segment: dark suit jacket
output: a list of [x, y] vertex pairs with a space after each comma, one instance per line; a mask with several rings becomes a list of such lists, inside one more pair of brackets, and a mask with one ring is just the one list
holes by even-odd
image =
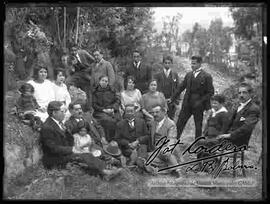
[[78, 54], [80, 58], [81, 62], [81, 64], [87, 67], [88, 69], [95, 60], [93, 56], [89, 54], [86, 50], [81, 49], [77, 51]]
[[[89, 128], [90, 129], [89, 134], [94, 140], [96, 144], [101, 145], [101, 138], [104, 137], [105, 137], [105, 135], [104, 131], [102, 127], [98, 122], [97, 120], [93, 118], [89, 113], [88, 115], [84, 115], [84, 116], [82, 119], [88, 124]], [[77, 133], [77, 125], [78, 123], [76, 119], [72, 116], [65, 122], [65, 125], [67, 129], [68, 132], [72, 135], [75, 133]]]
[[152, 78], [152, 70], [150, 66], [143, 64], [145, 63], [141, 61], [140, 65], [139, 66], [139, 70], [138, 68], [134, 66], [134, 62], [133, 62], [129, 65], [125, 71], [124, 78], [125, 84], [126, 82], [127, 77], [131, 75], [134, 76], [136, 81], [135, 88], [137, 88], [143, 93], [141, 94], [145, 93], [148, 89], [148, 84], [149, 80]]
[[215, 93], [214, 92], [213, 81], [211, 75], [206, 72], [203, 70], [197, 75], [196, 80], [196, 84], [194, 85], [197, 90], [199, 94], [199, 99], [196, 101], [192, 101], [192, 103], [190, 103], [191, 91], [191, 82], [193, 74], [193, 72], [192, 71], [187, 73], [183, 81], [179, 86], [179, 87], [177, 91], [172, 97], [172, 98], [173, 103], [185, 88], [186, 90], [184, 97], [182, 107], [186, 107], [192, 104], [196, 104], [196, 102], [198, 106], [201, 105], [203, 109], [203, 110], [207, 110], [211, 108], [210, 101], [211, 96]]
[[251, 101], [239, 112], [237, 114], [237, 109], [233, 111], [232, 118], [231, 117], [229, 128], [230, 126], [229, 133], [231, 134], [230, 141], [234, 144], [238, 146], [243, 145], [248, 145], [252, 132], [259, 119], [260, 114], [260, 110], [258, 106], [252, 101]]
[[[158, 87], [158, 91], [164, 92], [165, 98], [170, 98], [177, 90], [179, 83], [179, 78], [177, 73], [171, 70], [170, 75], [169, 73], [168, 79], [166, 76], [163, 70], [162, 71], [154, 75], [154, 79], [155, 78], [157, 79]], [[171, 85], [170, 90], [166, 90], [165, 87], [165, 82], [168, 81], [172, 83], [172, 87]]]
[[71, 135], [67, 132], [60, 129], [60, 128], [51, 117], [48, 117], [44, 123], [41, 129], [41, 144], [43, 152], [43, 161], [44, 167], [50, 168], [66, 164], [68, 156], [72, 154], [72, 148], [74, 143], [72, 135]]
[[137, 138], [140, 144], [147, 144], [149, 140], [150, 135], [149, 134], [146, 124], [144, 120], [140, 118], [135, 118], [134, 124], [135, 126], [135, 134], [133, 138], [129, 131], [129, 125], [127, 120], [125, 119], [122, 120], [117, 123], [116, 131], [115, 135], [115, 139], [119, 145], [119, 147], [125, 148], [129, 148], [128, 144], [131, 142], [134, 142]]

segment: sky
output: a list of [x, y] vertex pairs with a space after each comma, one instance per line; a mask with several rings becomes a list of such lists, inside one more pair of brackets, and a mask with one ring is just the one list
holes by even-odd
[[181, 13], [183, 17], [180, 21], [181, 26], [180, 27], [180, 33], [182, 33], [186, 30], [189, 29], [191, 30], [194, 24], [197, 22], [202, 26], [206, 28], [208, 28], [210, 24], [211, 20], [213, 20], [216, 18], [221, 18], [223, 22], [223, 26], [233, 26], [233, 20], [231, 16], [229, 11], [229, 7], [155, 7], [157, 8], [152, 8], [155, 12], [154, 16], [155, 20], [155, 28], [159, 31], [161, 31], [162, 27], [162, 17], [169, 16], [173, 16], [177, 14], [177, 12]]

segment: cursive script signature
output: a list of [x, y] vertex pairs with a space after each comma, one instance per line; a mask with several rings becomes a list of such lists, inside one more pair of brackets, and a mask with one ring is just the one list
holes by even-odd
[[[199, 142], [206, 140], [206, 138], [204, 137], [199, 137], [190, 145], [183, 151], [182, 155], [183, 157], [186, 153], [191, 154], [208, 153], [210, 156], [194, 160], [163, 168], [158, 170], [158, 172], [159, 172], [171, 169], [179, 168], [179, 167], [204, 161], [205, 160], [211, 160], [207, 162], [206, 161], [204, 168], [205, 168], [207, 164], [208, 166], [212, 166], [214, 161], [213, 159], [218, 157], [235, 153], [247, 150], [247, 145], [237, 146], [226, 140], [221, 141], [221, 143], [219, 144], [214, 145], [210, 147], [206, 147]], [[161, 138], [156, 142], [156, 148], [147, 159], [145, 164], [148, 165], [160, 154], [165, 154], [170, 153], [172, 154], [176, 147], [178, 145], [185, 144], [181, 142], [179, 138], [175, 143], [168, 145], [167, 144], [171, 141], [165, 136]], [[221, 168], [218, 168], [217, 171], [216, 175], [220, 174]], [[223, 167], [226, 163], [226, 161], [221, 164]], [[198, 165], [197, 163], [195, 166]]]

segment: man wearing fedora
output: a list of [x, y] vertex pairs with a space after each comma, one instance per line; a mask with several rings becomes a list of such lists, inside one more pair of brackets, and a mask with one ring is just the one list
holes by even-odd
[[66, 128], [62, 122], [64, 118], [65, 114], [65, 107], [61, 102], [57, 101], [53, 101], [48, 104], [47, 112], [49, 116], [46, 120], [41, 129], [41, 145], [43, 152], [43, 157], [42, 159], [44, 167], [48, 169], [57, 168], [65, 168], [67, 163], [77, 161], [75, 162], [85, 163], [91, 171], [92, 173], [96, 173], [100, 175], [105, 179], [108, 180], [116, 175], [120, 173], [121, 169], [106, 169], [106, 163], [97, 157], [89, 153], [77, 154], [73, 138], [66, 129]]
[[123, 156], [127, 157], [129, 165], [133, 165], [135, 161], [137, 153], [136, 151], [137, 147], [141, 144], [146, 144], [150, 137], [146, 124], [144, 120], [135, 116], [135, 105], [133, 104], [127, 104], [125, 108], [124, 117], [124, 119], [123, 119], [117, 123], [116, 131], [115, 135], [115, 139], [119, 145], [120, 148], [122, 152]]

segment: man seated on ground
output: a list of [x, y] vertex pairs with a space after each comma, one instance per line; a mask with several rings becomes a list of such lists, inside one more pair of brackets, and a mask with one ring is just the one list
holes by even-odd
[[42, 159], [44, 167], [49, 169], [56, 168], [65, 168], [67, 163], [75, 161], [86, 164], [91, 172], [92, 173], [97, 174], [103, 176], [104, 179], [108, 180], [113, 177], [119, 173], [121, 169], [106, 169], [106, 163], [93, 155], [88, 153], [81, 154], [77, 154], [75, 149], [73, 137], [69, 133], [64, 126], [62, 122], [64, 118], [65, 114], [65, 106], [61, 102], [53, 101], [49, 103], [47, 110], [49, 116], [45, 122], [41, 130], [41, 144], [43, 152], [43, 157]]
[[150, 136], [145, 122], [142, 118], [135, 117], [135, 113], [136, 113], [134, 104], [128, 104], [125, 106], [124, 119], [120, 120], [117, 124], [115, 136], [115, 139], [119, 145], [123, 155], [128, 158], [127, 159], [127, 165], [132, 165], [134, 164], [137, 157], [137, 149], [140, 144], [147, 144], [148, 141]]
[[[153, 123], [151, 125], [150, 139], [146, 149], [146, 145], [141, 145], [138, 151], [138, 158], [137, 162], [142, 163], [140, 162], [152, 159], [155, 151], [162, 145], [165, 140], [164, 136], [169, 142], [164, 145], [163, 146], [160, 151], [155, 158], [150, 164], [146, 164], [145, 167], [147, 171], [153, 171], [152, 164], [157, 164], [161, 162], [162, 166], [173, 166], [178, 164], [175, 154], [177, 154], [179, 146], [174, 149], [173, 153], [169, 152], [163, 154], [163, 151], [167, 148], [172, 149], [172, 144], [175, 144], [177, 141], [177, 131], [176, 126], [174, 121], [173, 121], [167, 116], [165, 107], [158, 104], [152, 106], [152, 110], [151, 111], [153, 115], [154, 119]], [[168, 172], [173, 173], [178, 177], [181, 177], [179, 169], [174, 170]], [[147, 154], [144, 153], [148, 150]]]
[[66, 128], [67, 126], [67, 130], [72, 136], [77, 130], [77, 126], [80, 121], [84, 121], [84, 122], [88, 123], [89, 129], [88, 135], [89, 134], [90, 134], [96, 144], [102, 147], [105, 144], [107, 144], [107, 142], [105, 138], [105, 134], [103, 128], [92, 116], [89, 112], [86, 114], [83, 113], [82, 106], [81, 102], [78, 100], [69, 104], [69, 110], [71, 114], [70, 118], [65, 123]]

